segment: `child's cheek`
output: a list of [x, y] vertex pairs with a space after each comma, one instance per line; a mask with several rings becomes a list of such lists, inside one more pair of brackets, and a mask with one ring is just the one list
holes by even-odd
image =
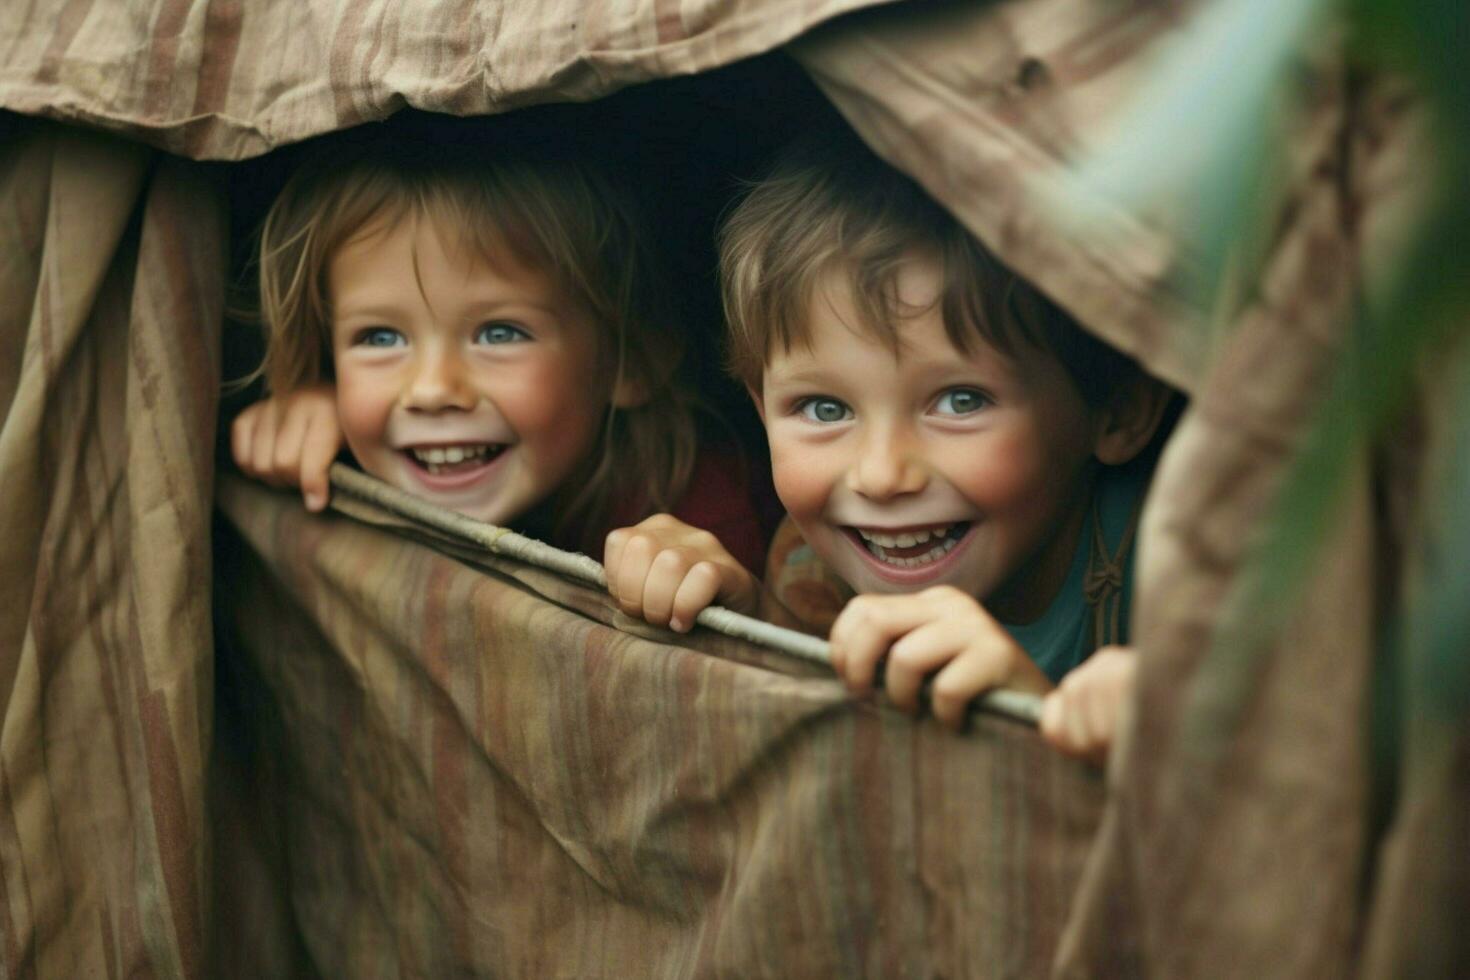
[[554, 484], [565, 478], [580, 461], [595, 451], [606, 402], [603, 388], [583, 359], [566, 355], [524, 358], [516, 371], [497, 375], [494, 385], [486, 384], [490, 400], [516, 433], [525, 463], [544, 480]]
[[819, 518], [824, 511], [831, 492], [832, 478], [823, 465], [819, 453], [783, 452], [777, 445], [772, 448], [772, 472], [775, 489], [784, 508], [798, 523]]
[[393, 400], [391, 395], [379, 390], [380, 387], [355, 378], [351, 372], [341, 372], [338, 377], [337, 390], [337, 408], [339, 421], [345, 437], [354, 451], [360, 453], [364, 444], [382, 442], [386, 437], [387, 420]]
[[498, 379], [490, 398], [518, 430], [539, 432], [577, 430], [585, 426], [587, 420], [600, 418], [605, 403], [596, 382], [580, 364], [549, 360], [532, 360], [512, 376]]
[[1018, 435], [999, 434], [987, 441], [982, 450], [957, 456], [944, 467], [946, 477], [964, 497], [983, 510], [1002, 512], [1043, 506], [1055, 493], [1056, 484], [1067, 479], [1068, 475], [1049, 465], [1044, 455], [1038, 452], [1035, 442]]

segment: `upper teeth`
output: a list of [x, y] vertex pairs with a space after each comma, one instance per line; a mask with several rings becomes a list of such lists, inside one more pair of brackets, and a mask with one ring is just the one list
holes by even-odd
[[885, 548], [908, 547], [928, 542], [932, 538], [941, 538], [948, 533], [952, 525], [940, 525], [929, 528], [892, 534], [857, 529], [860, 536], [865, 540]]
[[487, 444], [469, 444], [465, 445], [417, 448], [411, 448], [410, 452], [421, 462], [432, 465], [453, 464], [469, 459], [481, 458], [487, 454], [490, 448]]

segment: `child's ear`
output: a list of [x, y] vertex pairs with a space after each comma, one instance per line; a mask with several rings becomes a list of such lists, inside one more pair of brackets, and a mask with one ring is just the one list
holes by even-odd
[[1171, 396], [1171, 390], [1163, 384], [1141, 373], [1114, 393], [1110, 402], [1100, 413], [1094, 455], [1105, 465], [1120, 465], [1131, 460], [1148, 445], [1160, 425]]

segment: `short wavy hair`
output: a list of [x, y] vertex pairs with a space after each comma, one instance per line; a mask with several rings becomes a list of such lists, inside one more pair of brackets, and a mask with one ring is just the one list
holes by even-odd
[[900, 324], [917, 313], [898, 297], [898, 273], [904, 262], [917, 254], [938, 259], [944, 284], [939, 301], [946, 334], [958, 350], [969, 351], [978, 338], [1009, 354], [1024, 346], [1039, 349], [1059, 359], [1089, 407], [1099, 407], [1140, 370], [1132, 360], [1086, 332], [1062, 309], [999, 262], [945, 210], [910, 179], [877, 158], [854, 134], [846, 130], [808, 134], [786, 147], [768, 174], [751, 186], [727, 216], [718, 234], [722, 295], [727, 324], [727, 362], [731, 372], [753, 390], [760, 391], [762, 372], [774, 352], [808, 341], [810, 303], [824, 275], [846, 273], [862, 330], [900, 351]]

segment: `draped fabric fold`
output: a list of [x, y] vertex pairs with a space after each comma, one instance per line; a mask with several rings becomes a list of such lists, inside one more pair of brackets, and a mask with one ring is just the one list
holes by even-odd
[[34, 123], [0, 148], [0, 384], [0, 678], [0, 961], [7, 976], [201, 975], [209, 864], [203, 792], [211, 731], [212, 666], [209, 526], [225, 232], [218, 194], [192, 168], [117, 139]]
[[[232, 529], [221, 546], [221, 625], [230, 638], [221, 660], [249, 717], [262, 719], [251, 823], [278, 828], [286, 851], [286, 890], [310, 963], [325, 976], [423, 975], [540, 976], [1032, 976], [1046, 972], [1103, 800], [1100, 775], [1047, 749], [1032, 729], [987, 717], [966, 737], [847, 696], [840, 683], [816, 667], [717, 636], [678, 637], [645, 627], [635, 636], [608, 596], [502, 559], [455, 560], [411, 540], [338, 517], [308, 517], [293, 497], [232, 479], [221, 484], [220, 504]], [[268, 920], [269, 909], [252, 908], [234, 921]]]
[[0, 7], [0, 108], [106, 129], [194, 159], [241, 160], [302, 139], [385, 118], [405, 106], [460, 116], [489, 114], [544, 101], [590, 101], [637, 82], [702, 72], [775, 49], [820, 23], [886, 0], [653, 0], [646, 2], [451, 0], [402, 4], [347, 0], [253, 3], [236, 0], [191, 0], [163, 5], [70, 0], [64, 4], [10, 4]]
[[[1466, 461], [1452, 434], [1455, 351], [1435, 352], [1402, 423], [1356, 450], [1295, 615], [1241, 659], [1215, 655], [1252, 627], [1248, 557], [1334, 376], [1361, 348], [1353, 317], [1383, 292], [1421, 196], [1424, 122], [1414, 92], [1348, 62], [1340, 31], [1325, 28], [1293, 64], [1259, 248], [1234, 266], [1233, 303], [1203, 307], [1191, 200], [1114, 201], [1079, 179], [1079, 163], [1117, 136], [1162, 51], [1214, 2], [737, 0], [253, 4], [222, 0], [124, 5], [78, 1], [0, 5], [0, 383], [0, 969], [6, 976], [407, 975], [763, 975], [1212, 976], [1221, 971], [1289, 976], [1464, 973], [1470, 737], [1463, 713], [1431, 725], [1375, 658], [1439, 553], [1430, 477]], [[607, 95], [630, 84], [710, 70], [784, 45], [873, 149], [910, 174], [994, 251], [1099, 335], [1190, 395], [1141, 518], [1134, 632], [1143, 660], [1133, 719], [1106, 781], [1042, 749], [1033, 733], [992, 719], [962, 739], [843, 696], [834, 681], [740, 643], [673, 638], [620, 620], [602, 596], [499, 561], [470, 561], [340, 517], [308, 518], [290, 498], [237, 482], [221, 484], [218, 539], [209, 528], [228, 221], [209, 160], [236, 160], [413, 107], [463, 116]], [[1383, 715], [1390, 738], [1370, 738], [1368, 718]]]

